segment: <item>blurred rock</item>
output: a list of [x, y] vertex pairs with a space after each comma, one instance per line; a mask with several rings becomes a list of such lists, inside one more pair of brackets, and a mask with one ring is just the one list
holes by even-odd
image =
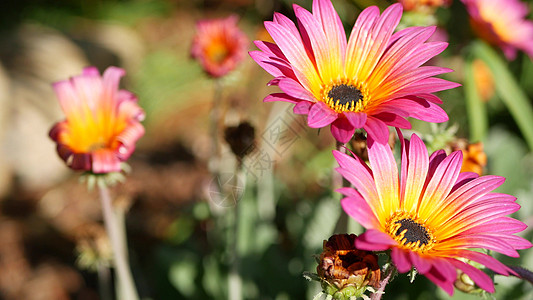
[[79, 228], [84, 226], [89, 223], [92, 223], [101, 219], [101, 212], [100, 203], [96, 191], [88, 192], [85, 184], [81, 184], [76, 180], [69, 180], [49, 191], [43, 196], [38, 204], [38, 213], [54, 226], [54, 228], [69, 238], [73, 238], [78, 234]]
[[50, 263], [44, 263], [38, 267], [24, 285], [19, 299], [32, 300], [48, 300], [52, 299], [57, 300], [69, 300], [71, 299], [70, 295], [79, 290], [83, 281], [80, 275], [73, 269], [67, 266]]
[[88, 63], [82, 51], [62, 34], [54, 30], [36, 25], [22, 25], [18, 30], [13, 32], [8, 36], [1, 37], [3, 47], [0, 51], [0, 60], [6, 68], [6, 74], [10, 77], [9, 91], [9, 102], [0, 102], [1, 110], [7, 112], [7, 116], [4, 121], [5, 125], [0, 128], [5, 132], [0, 137], [2, 142], [1, 155], [6, 161], [2, 163], [1, 169], [11, 169], [23, 189], [38, 189], [47, 187], [54, 183], [69, 171], [57, 156], [53, 142], [48, 137], [48, 131], [54, 123], [63, 119], [58, 102], [51, 86], [52, 82], [64, 79], [78, 73]]
[[[9, 110], [7, 109], [9, 106], [10, 85], [9, 78], [6, 73], [2, 65], [0, 63], [0, 141], [4, 140], [6, 131], [8, 124]], [[8, 191], [11, 180], [11, 176], [12, 172], [7, 160], [5, 156], [3, 155], [2, 150], [3, 147], [0, 147], [0, 197]]]
[[24, 298], [19, 298], [20, 292], [31, 272], [31, 270], [29, 262], [25, 256], [25, 250], [24, 252], [22, 225], [18, 222], [10, 220], [3, 220], [0, 224], [0, 298], [5, 299], [22, 299]]
[[[136, 72], [139, 68], [146, 51], [145, 42], [136, 31], [128, 27], [119, 24], [107, 23], [84, 19], [79, 21], [70, 33], [71, 38], [83, 49], [91, 62], [102, 70], [111, 65], [119, 66], [126, 69], [127, 73]], [[128, 74], [125, 79], [128, 80]]]

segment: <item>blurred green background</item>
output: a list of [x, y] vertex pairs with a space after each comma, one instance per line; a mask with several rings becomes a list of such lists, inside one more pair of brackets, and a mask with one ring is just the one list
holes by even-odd
[[[141, 296], [146, 299], [228, 299], [228, 277], [238, 252], [238, 269], [242, 277], [244, 299], [311, 299], [320, 289], [319, 283], [306, 281], [301, 273], [316, 271], [313, 255], [321, 253], [322, 242], [331, 235], [341, 214], [340, 195], [331, 191], [334, 162], [331, 151], [336, 145], [326, 128], [322, 131], [307, 128], [304, 117], [291, 114], [292, 107], [284, 103], [263, 103], [262, 99], [277, 89], [265, 85], [272, 78], [248, 57], [239, 67], [223, 79], [222, 106], [224, 128], [247, 120], [255, 127], [256, 144], [264, 155], [251, 157], [245, 164], [246, 180], [237, 181], [239, 190], [231, 195], [237, 206], [222, 202], [212, 193], [213, 179], [209, 173], [210, 150], [209, 119], [215, 84], [189, 56], [196, 20], [239, 14], [239, 24], [251, 41], [268, 37], [261, 24], [277, 10], [293, 19], [292, 2], [311, 9], [311, 0], [156, 0], [104, 1], [100, 0], [10, 1], [0, 3], [0, 139], [2, 143], [0, 159], [0, 299], [99, 299], [98, 273], [77, 266], [77, 248], [88, 227], [102, 222], [96, 193], [87, 191], [74, 174], [61, 163], [47, 134], [50, 126], [63, 118], [50, 84], [80, 73], [82, 66], [95, 65], [102, 71], [112, 64], [127, 70], [122, 86], [136, 93], [147, 115], [144, 124], [147, 130], [130, 161], [132, 171], [126, 182], [113, 190], [115, 196], [131, 205], [126, 220], [133, 273]], [[461, 2], [455, 0], [451, 7], [439, 9], [430, 17], [414, 13], [405, 13], [401, 26], [438, 24], [447, 34], [450, 45], [432, 64], [455, 69], [445, 78], [462, 83], [463, 87], [440, 93], [450, 120], [447, 124], [434, 125], [413, 121], [413, 130], [421, 134], [432, 150], [448, 147], [457, 138], [469, 138], [471, 142], [483, 141], [488, 160], [484, 173], [505, 176], [508, 181], [497, 191], [515, 195], [522, 209], [514, 216], [531, 226], [522, 235], [531, 241], [533, 220], [533, 165], [530, 114], [533, 96], [533, 62], [521, 52], [514, 61], [507, 62], [499, 50], [483, 44], [469, 31], [467, 14]], [[383, 299], [446, 299], [447, 295], [422, 276], [411, 284], [405, 274], [400, 274], [387, 289]], [[496, 277], [496, 299], [533, 299], [533, 286], [515, 278]], [[370, 5], [389, 6], [393, 1], [335, 0], [334, 4], [348, 32], [361, 10]], [[472, 61], [482, 58], [492, 71], [494, 92], [484, 103], [473, 85]], [[507, 263], [533, 267], [532, 249], [522, 251], [519, 259], [501, 258]], [[228, 179], [235, 173], [235, 161], [225, 143], [222, 148]], [[474, 299], [478, 297], [457, 291], [453, 299]], [[354, 234], [362, 233], [362, 227], [350, 221], [349, 228]], [[232, 229], [236, 221], [239, 225], [236, 233]]]

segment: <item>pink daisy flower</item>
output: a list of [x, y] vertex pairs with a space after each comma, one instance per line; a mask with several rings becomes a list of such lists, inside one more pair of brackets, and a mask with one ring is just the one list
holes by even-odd
[[276, 78], [268, 84], [279, 86], [283, 93], [275, 93], [266, 97], [264, 101], [284, 101], [294, 103], [294, 113], [308, 115], [308, 125], [312, 128], [320, 128], [330, 125], [333, 136], [341, 143], [348, 143], [357, 128], [364, 128], [369, 135], [379, 142], [386, 143], [389, 134], [387, 125], [403, 128], [410, 128], [410, 123], [404, 118], [411, 117], [431, 122], [443, 122], [449, 119], [447, 115], [438, 105], [443, 102], [431, 93], [460, 86], [433, 76], [452, 71], [445, 68], [422, 65], [447, 47], [447, 42], [426, 42], [435, 31], [435, 27], [412, 27], [393, 33], [402, 15], [402, 6], [398, 3], [390, 6], [380, 15], [378, 7], [369, 7], [360, 14], [347, 41], [341, 21], [330, 0], [314, 0], [312, 13], [294, 4], [298, 27], [284, 15], [275, 12], [273, 22], [265, 22], [265, 27], [276, 44], [256, 40], [255, 45], [261, 50], [250, 52], [251, 57], [263, 68]]
[[197, 31], [192, 44], [191, 54], [193, 58], [198, 60], [204, 70], [212, 77], [220, 77], [225, 75], [232, 70], [244, 59], [248, 46], [248, 40], [245, 34], [237, 27], [238, 17], [234, 15], [224, 19], [203, 20], [198, 22], [196, 27]]
[[57, 151], [59, 155], [71, 169], [90, 171], [94, 173], [104, 173], [121, 171], [120, 163], [128, 159], [135, 149], [135, 143], [144, 133], [144, 127], [139, 123], [144, 117], [144, 111], [138, 106], [136, 97], [128, 91], [119, 89], [120, 78], [125, 74], [125, 70], [115, 67], [109, 67], [101, 77], [96, 67], [88, 67], [83, 70], [82, 74], [63, 81], [55, 82], [53, 86], [62, 109], [66, 116], [66, 120], [56, 123], [48, 134], [57, 144]]
[[412, 134], [411, 141], [402, 141], [402, 152], [401, 171], [399, 172], [390, 147], [370, 140], [368, 153], [370, 168], [360, 159], [334, 150], [334, 155], [340, 166], [337, 171], [356, 188], [343, 188], [338, 191], [347, 196], [341, 202], [344, 211], [368, 230], [355, 241], [357, 249], [381, 251], [390, 249], [392, 260], [399, 272], [404, 273], [415, 267], [419, 273], [424, 275], [451, 295], [454, 290], [454, 282], [457, 276], [456, 268], [465, 273], [481, 288], [489, 292], [494, 292], [493, 282], [487, 274], [463, 261], [465, 259], [477, 262], [500, 274], [507, 275], [515, 273], [497, 260], [486, 254], [471, 249], [475, 248], [492, 250], [513, 257], [518, 257], [517, 249], [525, 249], [533, 246], [529, 241], [514, 235], [527, 227], [524, 223], [506, 216], [519, 210], [520, 206], [515, 202], [516, 198], [510, 195], [491, 192], [504, 182], [504, 178], [497, 176], [479, 176], [474, 173], [460, 173], [462, 162], [462, 154], [459, 150], [447, 156], [443, 150], [436, 151], [428, 158], [427, 148], [418, 136]]
[[492, 44], [500, 47], [504, 53], [508, 60], [514, 60], [518, 49], [523, 51], [529, 56], [533, 58], [533, 22], [526, 20], [525, 17], [530, 13], [527, 4], [517, 0], [461, 0], [465, 5], [470, 16], [471, 25], [476, 33], [483, 39]]

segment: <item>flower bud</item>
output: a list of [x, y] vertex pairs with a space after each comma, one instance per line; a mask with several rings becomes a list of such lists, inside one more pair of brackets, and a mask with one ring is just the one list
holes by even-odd
[[245, 121], [241, 123], [237, 126], [231, 126], [226, 128], [224, 134], [226, 142], [229, 144], [232, 151], [237, 157], [241, 159], [254, 150], [255, 142], [255, 129], [250, 123]]
[[335, 299], [348, 299], [353, 296], [358, 297], [362, 295], [366, 290], [368, 286], [378, 288], [381, 275], [377, 255], [369, 251], [359, 250], [355, 248], [355, 240], [357, 236], [353, 234], [343, 234], [341, 235], [334, 235], [323, 243], [323, 251], [320, 256], [317, 268], [317, 274], [321, 278], [323, 290]]

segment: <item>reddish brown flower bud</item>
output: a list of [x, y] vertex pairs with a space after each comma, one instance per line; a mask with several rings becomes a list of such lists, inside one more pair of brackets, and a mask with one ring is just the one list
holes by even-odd
[[355, 240], [357, 236], [354, 234], [343, 234], [341, 235], [334, 235], [323, 243], [323, 251], [320, 256], [319, 264], [317, 267], [317, 274], [323, 281], [323, 288], [325, 292], [331, 295], [342, 293], [345, 297], [354, 296], [359, 296], [366, 290], [367, 286], [378, 288], [381, 275], [377, 255], [369, 251], [359, 250], [355, 248]]

